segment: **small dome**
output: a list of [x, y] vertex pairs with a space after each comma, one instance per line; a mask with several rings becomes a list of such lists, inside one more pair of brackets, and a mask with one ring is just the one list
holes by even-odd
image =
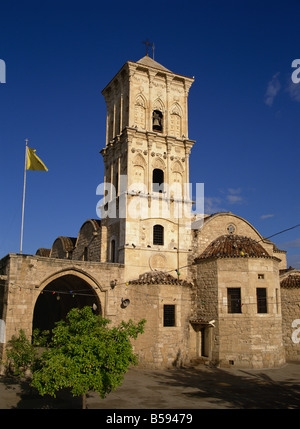
[[36, 251], [36, 255], [38, 256], [49, 257], [50, 255], [51, 249], [41, 248], [40, 248]]
[[74, 237], [67, 237], [61, 236], [57, 238], [60, 239], [62, 241], [65, 251], [69, 251], [73, 250], [76, 243], [76, 238]]
[[214, 240], [205, 250], [195, 261], [210, 258], [240, 257], [271, 257], [261, 244], [252, 239], [248, 237], [233, 235], [223, 235]]
[[300, 275], [289, 275], [288, 277], [284, 278], [281, 282], [281, 287], [288, 288], [300, 288]]

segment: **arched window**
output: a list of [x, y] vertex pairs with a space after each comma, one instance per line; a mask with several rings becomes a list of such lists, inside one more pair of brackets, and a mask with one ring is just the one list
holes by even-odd
[[170, 127], [169, 134], [173, 136], [181, 138], [182, 136], [182, 110], [179, 104], [175, 103], [171, 108], [170, 111]]
[[163, 115], [161, 111], [159, 110], [154, 110], [153, 113], [153, 131], [162, 132], [163, 132]]
[[117, 198], [119, 190], [118, 188], [119, 182], [119, 178], [118, 173], [116, 173], [115, 178], [115, 184], [114, 182], [115, 190], [115, 194]]
[[142, 95], [138, 95], [137, 99], [136, 97], [135, 110], [135, 125], [139, 128], [145, 129], [146, 127], [146, 109], [145, 107], [146, 103], [144, 98]]
[[154, 225], [153, 230], [153, 245], [164, 245], [164, 227], [161, 225]]
[[163, 188], [164, 178], [164, 174], [163, 170], [156, 168], [154, 170], [153, 168], [152, 183], [152, 188], [153, 192], [158, 192], [162, 193], [164, 189]]
[[88, 252], [88, 247], [85, 246], [83, 252], [83, 256], [82, 254], [83, 261], [88, 261], [88, 255], [89, 257]]
[[181, 118], [177, 113], [176, 115], [175, 113], [170, 115], [170, 135], [181, 138]]
[[140, 191], [144, 192], [145, 182], [145, 175], [146, 163], [144, 158], [141, 154], [137, 154], [133, 160], [132, 162], [133, 166], [133, 173], [132, 175], [133, 179], [133, 183], [135, 186], [134, 190], [136, 191]]
[[110, 255], [111, 257], [110, 258], [112, 263], [115, 263], [116, 261], [116, 249], [115, 240], [112, 240], [111, 243], [111, 255]]

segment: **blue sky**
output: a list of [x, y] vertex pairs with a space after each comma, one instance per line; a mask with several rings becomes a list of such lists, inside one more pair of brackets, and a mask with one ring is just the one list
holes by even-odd
[[[25, 137], [45, 163], [50, 172], [27, 172], [23, 253], [35, 253], [39, 247], [50, 248], [57, 235], [76, 236], [85, 219], [96, 218], [97, 187], [103, 180], [103, 162], [99, 152], [105, 145], [106, 106], [101, 91], [127, 60], [137, 61], [145, 55], [145, 46], [141, 43], [147, 38], [155, 43], [155, 60], [176, 73], [196, 77], [189, 94], [189, 137], [195, 141], [190, 163], [190, 181], [205, 183], [206, 212], [229, 211], [246, 218], [265, 238], [300, 223], [299, 183], [300, 99], [300, 85], [292, 82], [292, 61], [300, 57], [299, 35], [300, 1], [235, 1], [231, 0], [138, 2], [71, 1], [11, 1], [2, 2], [0, 18], [0, 58], [6, 63], [6, 84], [0, 84], [1, 203], [0, 220], [0, 258], [11, 252], [19, 252], [24, 165]], [[274, 237], [274, 242], [281, 248], [288, 250], [288, 264], [300, 268], [300, 227]]]

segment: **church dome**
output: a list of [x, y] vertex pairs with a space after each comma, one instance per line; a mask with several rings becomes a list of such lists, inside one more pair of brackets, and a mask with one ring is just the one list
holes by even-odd
[[288, 277], [284, 278], [281, 282], [281, 287], [290, 288], [300, 288], [300, 275], [289, 275]]
[[240, 257], [258, 257], [269, 258], [271, 257], [261, 244], [254, 240], [248, 237], [241, 236], [235, 235], [223, 235], [214, 240], [195, 261], [211, 258], [217, 258]]

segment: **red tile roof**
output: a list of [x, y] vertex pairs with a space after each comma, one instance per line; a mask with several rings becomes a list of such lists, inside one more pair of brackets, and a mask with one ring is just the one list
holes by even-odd
[[179, 284], [183, 285], [187, 285], [189, 284], [185, 281], [174, 277], [170, 274], [162, 271], [151, 271], [140, 275], [138, 279], [129, 281], [128, 283], [131, 284], [166, 284], [171, 285], [169, 284], [179, 285]]
[[284, 278], [281, 282], [281, 287], [290, 288], [300, 288], [300, 275], [292, 275], [292, 274], [287, 277]]
[[196, 261], [211, 258], [241, 257], [258, 257], [269, 258], [271, 257], [261, 244], [254, 240], [248, 237], [233, 235], [224, 235], [219, 237], [212, 242], [199, 257], [194, 260]]

